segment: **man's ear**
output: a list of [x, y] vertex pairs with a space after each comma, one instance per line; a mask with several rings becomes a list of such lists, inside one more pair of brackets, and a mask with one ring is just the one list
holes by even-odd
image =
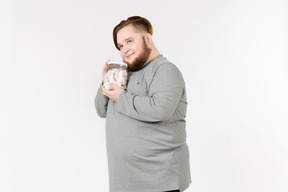
[[152, 42], [152, 35], [149, 33], [148, 32], [145, 36], [145, 40], [147, 44], [151, 44]]

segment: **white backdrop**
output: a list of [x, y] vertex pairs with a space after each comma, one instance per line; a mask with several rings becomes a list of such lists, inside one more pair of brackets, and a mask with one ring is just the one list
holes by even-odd
[[177, 65], [182, 72], [187, 84], [189, 105], [187, 117], [187, 141], [190, 148], [191, 162], [192, 184], [187, 192], [253, 192], [288, 191], [288, 69], [288, 4], [286, 0], [196, 0], [192, 1], [152, 0], [141, 1], [127, 0], [117, 1], [77, 0], [24, 0], [2, 0], [0, 4], [0, 129], [0, 192], [83, 192], [108, 191], [108, 180], [104, 125], [105, 121], [97, 116], [94, 107], [94, 98], [101, 80], [101, 69], [107, 59], [120, 59], [120, 55], [113, 45], [112, 30], [121, 20], [133, 15], [144, 16], [152, 22], [155, 32], [153, 36], [154, 42], [162, 54]]

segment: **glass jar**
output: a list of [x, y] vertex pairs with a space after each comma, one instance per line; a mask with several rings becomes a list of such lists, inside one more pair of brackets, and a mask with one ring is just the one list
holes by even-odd
[[128, 81], [128, 75], [127, 64], [123, 62], [119, 61], [109, 61], [108, 63], [108, 67], [106, 68], [103, 85], [104, 85], [105, 89], [110, 90], [112, 90], [112, 87], [108, 84], [111, 83], [112, 83], [124, 89], [126, 89], [127, 79]]

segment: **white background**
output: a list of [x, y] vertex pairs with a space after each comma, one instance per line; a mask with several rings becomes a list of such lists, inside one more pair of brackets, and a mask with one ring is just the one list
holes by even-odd
[[77, 0], [26, 0], [1, 1], [0, 6], [0, 162], [0, 192], [83, 192], [108, 191], [108, 180], [104, 125], [105, 121], [97, 116], [94, 107], [94, 98], [101, 80], [101, 69], [107, 59], [120, 59], [120, 55], [114, 47], [112, 36], [112, 30], [121, 20], [133, 15], [143, 16], [150, 20], [154, 27], [153, 40], [160, 52], [177, 66], [182, 72], [187, 84], [189, 106], [187, 117], [187, 141], [190, 148], [192, 183], [187, 192], [253, 192], [288, 191], [288, 73], [288, 4], [286, 0], [196, 0], [192, 1], [152, 0], [141, 1], [129, 0], [115, 1]]

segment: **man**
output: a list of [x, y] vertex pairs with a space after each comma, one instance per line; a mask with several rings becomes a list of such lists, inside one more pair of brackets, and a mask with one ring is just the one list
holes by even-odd
[[[146, 19], [138, 16], [134, 16], [122, 21], [114, 28], [113, 35], [115, 46], [120, 52], [123, 61], [128, 64], [129, 74], [129, 80], [126, 90], [110, 83], [113, 90], [106, 90], [102, 85], [99, 89], [95, 101], [96, 110], [99, 116], [106, 119], [106, 135], [109, 175], [110, 192], [145, 192], [184, 191], [191, 184], [189, 161], [189, 153], [186, 141], [185, 120], [187, 105], [185, 85], [183, 78], [177, 67], [161, 55], [155, 46], [152, 40], [153, 29], [151, 23]], [[104, 77], [107, 61], [102, 72]]]

